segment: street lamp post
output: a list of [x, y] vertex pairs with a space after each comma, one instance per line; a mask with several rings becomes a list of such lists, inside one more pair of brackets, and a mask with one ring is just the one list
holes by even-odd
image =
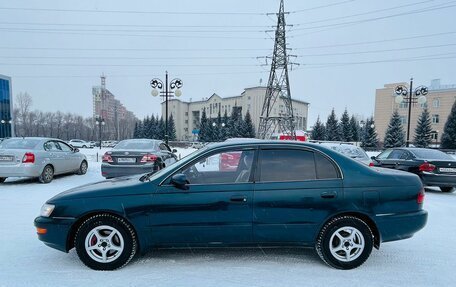
[[[5, 137], [13, 136], [12, 135], [12, 119], [2, 119], [0, 122], [2, 126], [2, 129], [4, 128], [5, 133]], [[7, 127], [8, 123], [10, 126], [10, 131], [8, 134], [7, 130], [8, 131]], [[3, 125], [4, 125], [6, 126], [3, 127]]]
[[[153, 89], [151, 93], [154, 97], [160, 95], [164, 96], [165, 100], [165, 141], [167, 145], [169, 140], [168, 117], [168, 98], [174, 96], [179, 97], [183, 94], [180, 89], [183, 85], [183, 81], [177, 78], [173, 79], [168, 85], [168, 73], [166, 70], [165, 79], [165, 84], [163, 84], [163, 81], [157, 78], [151, 80], [150, 84]], [[165, 91], [158, 91], [163, 89], [164, 85]]]
[[428, 94], [428, 88], [424, 86], [420, 86], [413, 90], [413, 77], [410, 81], [409, 90], [405, 85], [400, 85], [395, 88], [395, 92], [396, 96], [395, 101], [398, 105], [399, 104], [405, 101], [408, 105], [408, 114], [407, 127], [406, 146], [409, 147], [410, 143], [411, 108], [412, 104], [416, 104], [417, 103], [421, 104], [425, 104], [427, 100], [425, 96]]
[[99, 140], [100, 150], [102, 147], [102, 126], [106, 125], [105, 124], [105, 120], [101, 117], [96, 117], [96, 122], [95, 122], [96, 124], [99, 128]]

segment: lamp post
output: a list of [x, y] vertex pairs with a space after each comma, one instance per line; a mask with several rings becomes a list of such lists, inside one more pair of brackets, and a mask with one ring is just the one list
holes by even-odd
[[[150, 84], [153, 89], [151, 93], [154, 97], [160, 95], [164, 96], [165, 100], [165, 108], [166, 112], [165, 117], [165, 142], [167, 145], [169, 140], [168, 117], [168, 98], [174, 96], [179, 97], [183, 94], [180, 89], [183, 85], [183, 81], [177, 78], [173, 79], [168, 85], [168, 73], [166, 70], [165, 79], [165, 84], [163, 84], [163, 81], [157, 78], [151, 80]], [[164, 87], [165, 91], [161, 91]]]
[[[11, 127], [12, 123], [12, 119], [2, 119], [0, 122], [2, 126], [2, 130], [3, 128], [5, 132], [4, 133], [4, 137], [8, 137], [12, 136], [12, 127], [10, 128], [10, 132], [8, 134], [7, 130], [8, 131], [7, 127], [8, 123]], [[3, 126], [4, 125], [6, 126]]]
[[106, 125], [105, 124], [105, 120], [101, 117], [99, 116], [95, 118], [96, 122], [95, 120], [96, 125], [99, 127], [99, 140], [100, 150], [102, 147], [102, 126]]
[[413, 90], [413, 77], [410, 80], [409, 90], [405, 85], [400, 85], [395, 88], [395, 92], [396, 96], [395, 101], [398, 105], [399, 104], [405, 101], [408, 105], [408, 116], [407, 127], [406, 146], [409, 147], [410, 143], [410, 136], [411, 108], [412, 104], [416, 104], [417, 103], [421, 104], [425, 104], [427, 100], [426, 96], [428, 93], [428, 88], [424, 86], [420, 86]]

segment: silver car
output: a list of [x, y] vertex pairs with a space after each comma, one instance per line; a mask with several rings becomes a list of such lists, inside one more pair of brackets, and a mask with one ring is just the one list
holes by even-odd
[[28, 137], [24, 138], [13, 138], [7, 139], [0, 143], [0, 183], [4, 182], [8, 177], [25, 177], [38, 178], [41, 183], [50, 183], [55, 175], [70, 173], [75, 173], [82, 175], [86, 173], [88, 168], [88, 163], [85, 155], [81, 154], [77, 148], [73, 148], [61, 140], [49, 138], [43, 138]]

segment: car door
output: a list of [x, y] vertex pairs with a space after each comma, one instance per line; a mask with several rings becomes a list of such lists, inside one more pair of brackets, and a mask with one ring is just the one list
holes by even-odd
[[253, 229], [254, 240], [259, 243], [298, 242], [312, 242], [320, 225], [332, 213], [339, 208], [340, 202], [344, 199], [340, 170], [333, 161], [319, 151], [302, 148], [289, 147], [285, 148], [269, 147], [262, 147], [259, 152], [259, 158], [258, 171], [255, 177]]
[[[227, 245], [252, 241], [253, 168], [253, 159], [256, 152], [253, 146], [240, 149], [215, 151], [201, 156], [173, 174], [185, 174], [189, 182], [186, 190], [173, 186], [168, 178], [154, 193], [150, 213], [150, 240], [156, 245], [177, 245], [181, 244], [200, 245]], [[227, 171], [220, 168], [221, 155], [227, 152], [241, 152], [242, 155], [238, 162], [237, 169]]]
[[65, 170], [65, 165], [60, 148], [56, 146], [54, 141], [48, 141], [44, 143], [44, 149], [46, 154], [50, 161], [54, 169], [54, 174], [59, 174], [64, 172]]
[[175, 154], [174, 155], [169, 147], [169, 146], [164, 143], [160, 143], [159, 145], [159, 149], [166, 166], [168, 166], [172, 164], [177, 161], [177, 158]]
[[61, 141], [55, 141], [56, 146], [61, 150], [61, 156], [63, 160], [64, 164], [64, 172], [70, 172], [74, 171], [78, 169], [80, 164], [80, 156], [72, 150], [75, 150], [65, 143]]
[[406, 151], [405, 151], [401, 149], [393, 149], [393, 150], [388, 156], [385, 160], [382, 161], [382, 167], [394, 169], [400, 169], [402, 163], [407, 157]]

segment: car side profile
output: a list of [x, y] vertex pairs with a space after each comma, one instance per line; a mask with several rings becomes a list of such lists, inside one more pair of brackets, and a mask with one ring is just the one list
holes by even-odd
[[425, 186], [438, 186], [442, 192], [453, 192], [456, 185], [456, 160], [449, 155], [437, 150], [422, 148], [394, 148], [392, 149], [387, 149], [377, 156], [372, 158], [375, 166], [405, 171], [413, 173], [419, 176]]
[[93, 147], [90, 142], [84, 141], [85, 140], [76, 139], [72, 139], [68, 142], [72, 147], [77, 148], [93, 148]]
[[0, 183], [4, 182], [8, 177], [24, 177], [37, 178], [42, 183], [50, 183], [53, 179], [55, 175], [74, 173], [82, 175], [86, 173], [88, 168], [88, 162], [85, 155], [81, 154], [78, 149], [73, 148], [61, 140], [49, 138], [24, 137], [26, 138], [12, 138], [4, 140], [0, 145]]
[[[356, 268], [366, 261], [374, 247], [379, 248], [381, 243], [409, 238], [426, 225], [427, 212], [423, 210], [424, 190], [420, 179], [415, 174], [380, 168], [371, 168], [322, 145], [296, 142], [274, 141], [242, 141], [209, 145], [156, 173], [108, 180], [68, 190], [50, 199], [43, 205], [40, 216], [35, 219], [38, 238], [50, 247], [66, 252], [74, 248], [82, 262], [89, 267], [98, 270], [112, 270], [124, 266], [137, 254], [158, 248], [288, 246], [313, 247], [324, 262], [335, 268], [344, 269]], [[237, 154], [229, 162], [231, 168], [225, 168], [220, 163], [224, 154]]]

